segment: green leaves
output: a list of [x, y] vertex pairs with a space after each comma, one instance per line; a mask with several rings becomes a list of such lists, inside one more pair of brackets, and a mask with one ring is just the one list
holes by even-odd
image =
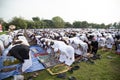
[[54, 24], [54, 27], [57, 28], [64, 28], [65, 26], [65, 22], [64, 21], [61, 17], [57, 16], [55, 17], [53, 17], [52, 20]]
[[120, 27], [120, 22], [114, 22], [112, 25], [111, 23], [106, 25], [103, 23], [99, 24], [95, 23], [89, 23], [86, 21], [74, 21], [73, 23], [65, 22], [60, 16], [56, 16], [51, 19], [53, 20], [45, 19], [41, 19], [38, 17], [32, 17], [32, 20], [27, 20], [21, 17], [13, 17], [12, 20], [11, 19], [8, 23], [6, 22], [1, 18], [0, 19], [0, 23], [1, 23], [3, 27], [3, 31], [6, 30], [8, 30], [10, 24], [11, 25], [15, 25], [16, 27], [16, 29], [23, 29], [27, 28], [32, 29], [47, 28], [103, 28], [107, 29], [111, 27], [113, 27], [117, 29], [119, 29]]

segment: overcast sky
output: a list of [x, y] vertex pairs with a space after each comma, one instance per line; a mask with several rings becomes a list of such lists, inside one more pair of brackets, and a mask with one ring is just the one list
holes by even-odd
[[12, 18], [16, 16], [19, 17], [21, 16], [22, 17], [29, 20], [32, 20], [32, 17], [36, 17], [37, 16], [41, 19], [51, 19], [56, 16], [60, 16], [65, 22], [71, 22], [71, 23], [75, 21], [86, 21], [90, 23], [99, 23], [99, 24], [103, 23], [107, 24], [111, 23], [118, 22], [120, 21], [120, 0], [0, 0], [0, 18], [2, 18], [6, 21], [10, 21]]

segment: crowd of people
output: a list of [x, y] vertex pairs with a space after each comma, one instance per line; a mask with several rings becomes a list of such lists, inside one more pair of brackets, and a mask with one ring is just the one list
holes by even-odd
[[[78, 29], [29, 29], [25, 30], [19, 29], [21, 30], [17, 30], [9, 32], [8, 34], [0, 35], [0, 56], [12, 56], [16, 58], [20, 61], [22, 65], [21, 72], [23, 72], [27, 69], [32, 65], [31, 56], [29, 46], [36, 45], [38, 45], [49, 54], [53, 56], [59, 61], [62, 63], [64, 63], [67, 65], [71, 66], [76, 60], [87, 59], [89, 60], [90, 58], [96, 56], [97, 54], [98, 49], [109, 49], [109, 50], [113, 48], [114, 45], [115, 47], [115, 52], [118, 54], [120, 54], [120, 31], [117, 29]], [[28, 64], [29, 62], [29, 66]], [[90, 56], [91, 55], [93, 56]]]

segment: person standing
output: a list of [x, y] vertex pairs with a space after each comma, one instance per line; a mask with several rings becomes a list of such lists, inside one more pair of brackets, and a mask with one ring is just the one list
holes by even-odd
[[94, 36], [91, 42], [91, 46], [92, 50], [91, 48], [91, 52], [93, 55], [97, 55], [96, 54], [98, 50], [98, 42], [96, 38], [95, 40]]

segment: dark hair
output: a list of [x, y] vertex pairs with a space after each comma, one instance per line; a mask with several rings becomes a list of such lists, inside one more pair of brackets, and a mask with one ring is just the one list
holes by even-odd
[[52, 41], [51, 40], [50, 45], [54, 45], [54, 42]]

